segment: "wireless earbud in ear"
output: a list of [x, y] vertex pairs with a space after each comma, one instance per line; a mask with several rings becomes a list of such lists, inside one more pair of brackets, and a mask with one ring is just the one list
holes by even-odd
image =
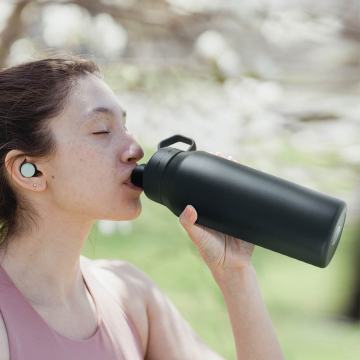
[[22, 176], [30, 178], [31, 177], [32, 177], [38, 173], [38, 171], [35, 165], [31, 163], [27, 163], [25, 159], [20, 166], [20, 171], [22, 175]]

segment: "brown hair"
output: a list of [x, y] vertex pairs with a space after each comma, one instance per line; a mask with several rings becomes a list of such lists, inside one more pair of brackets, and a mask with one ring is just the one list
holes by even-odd
[[73, 55], [63, 55], [59, 57], [53, 56], [38, 60], [24, 63], [0, 70], [0, 248], [7, 247], [10, 237], [30, 230], [30, 222], [37, 226], [36, 219], [39, 215], [32, 206], [11, 187], [5, 166], [5, 157], [10, 150], [17, 149], [27, 156], [47, 159], [55, 153], [56, 145], [48, 124], [50, 119], [61, 114], [67, 103], [69, 95], [79, 77], [91, 72], [102, 79], [102, 75], [96, 62]]

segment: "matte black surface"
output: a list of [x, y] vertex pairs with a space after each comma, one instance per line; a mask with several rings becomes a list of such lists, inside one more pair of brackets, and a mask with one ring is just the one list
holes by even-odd
[[145, 167], [146, 164], [142, 164], [135, 167], [131, 174], [131, 182], [135, 185], [141, 188], [143, 188], [143, 174]]
[[346, 217], [346, 202], [277, 177], [203, 151], [183, 151], [170, 147], [159, 148], [159, 149], [150, 159], [148, 163], [137, 166], [134, 170], [131, 179], [134, 184], [143, 188], [146, 196], [155, 201], [168, 207], [178, 217], [188, 204], [193, 205], [198, 213], [198, 219], [196, 223], [319, 267], [326, 267], [332, 258], [339, 243]]

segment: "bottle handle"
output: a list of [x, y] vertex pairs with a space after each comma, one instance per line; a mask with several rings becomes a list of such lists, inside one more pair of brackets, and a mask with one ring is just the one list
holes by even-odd
[[188, 149], [185, 151], [192, 151], [196, 150], [196, 145], [194, 140], [190, 138], [186, 137], [182, 135], [177, 134], [163, 140], [158, 144], [158, 149], [168, 146], [177, 142], [182, 142], [190, 145]]

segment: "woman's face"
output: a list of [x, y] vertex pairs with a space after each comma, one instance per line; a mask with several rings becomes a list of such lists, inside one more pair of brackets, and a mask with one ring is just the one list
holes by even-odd
[[[90, 74], [80, 78], [77, 85], [73, 90], [63, 114], [51, 120], [50, 125], [55, 137], [57, 145], [57, 152], [53, 159], [46, 165], [51, 167], [48, 172], [47, 182], [54, 204], [63, 211], [89, 219], [128, 220], [138, 216], [141, 211], [140, 192], [132, 189], [125, 184], [138, 161], [144, 156], [143, 150], [128, 131], [126, 127], [125, 111], [121, 106], [116, 96], [106, 83], [94, 75]], [[103, 110], [108, 108], [110, 112]]]

